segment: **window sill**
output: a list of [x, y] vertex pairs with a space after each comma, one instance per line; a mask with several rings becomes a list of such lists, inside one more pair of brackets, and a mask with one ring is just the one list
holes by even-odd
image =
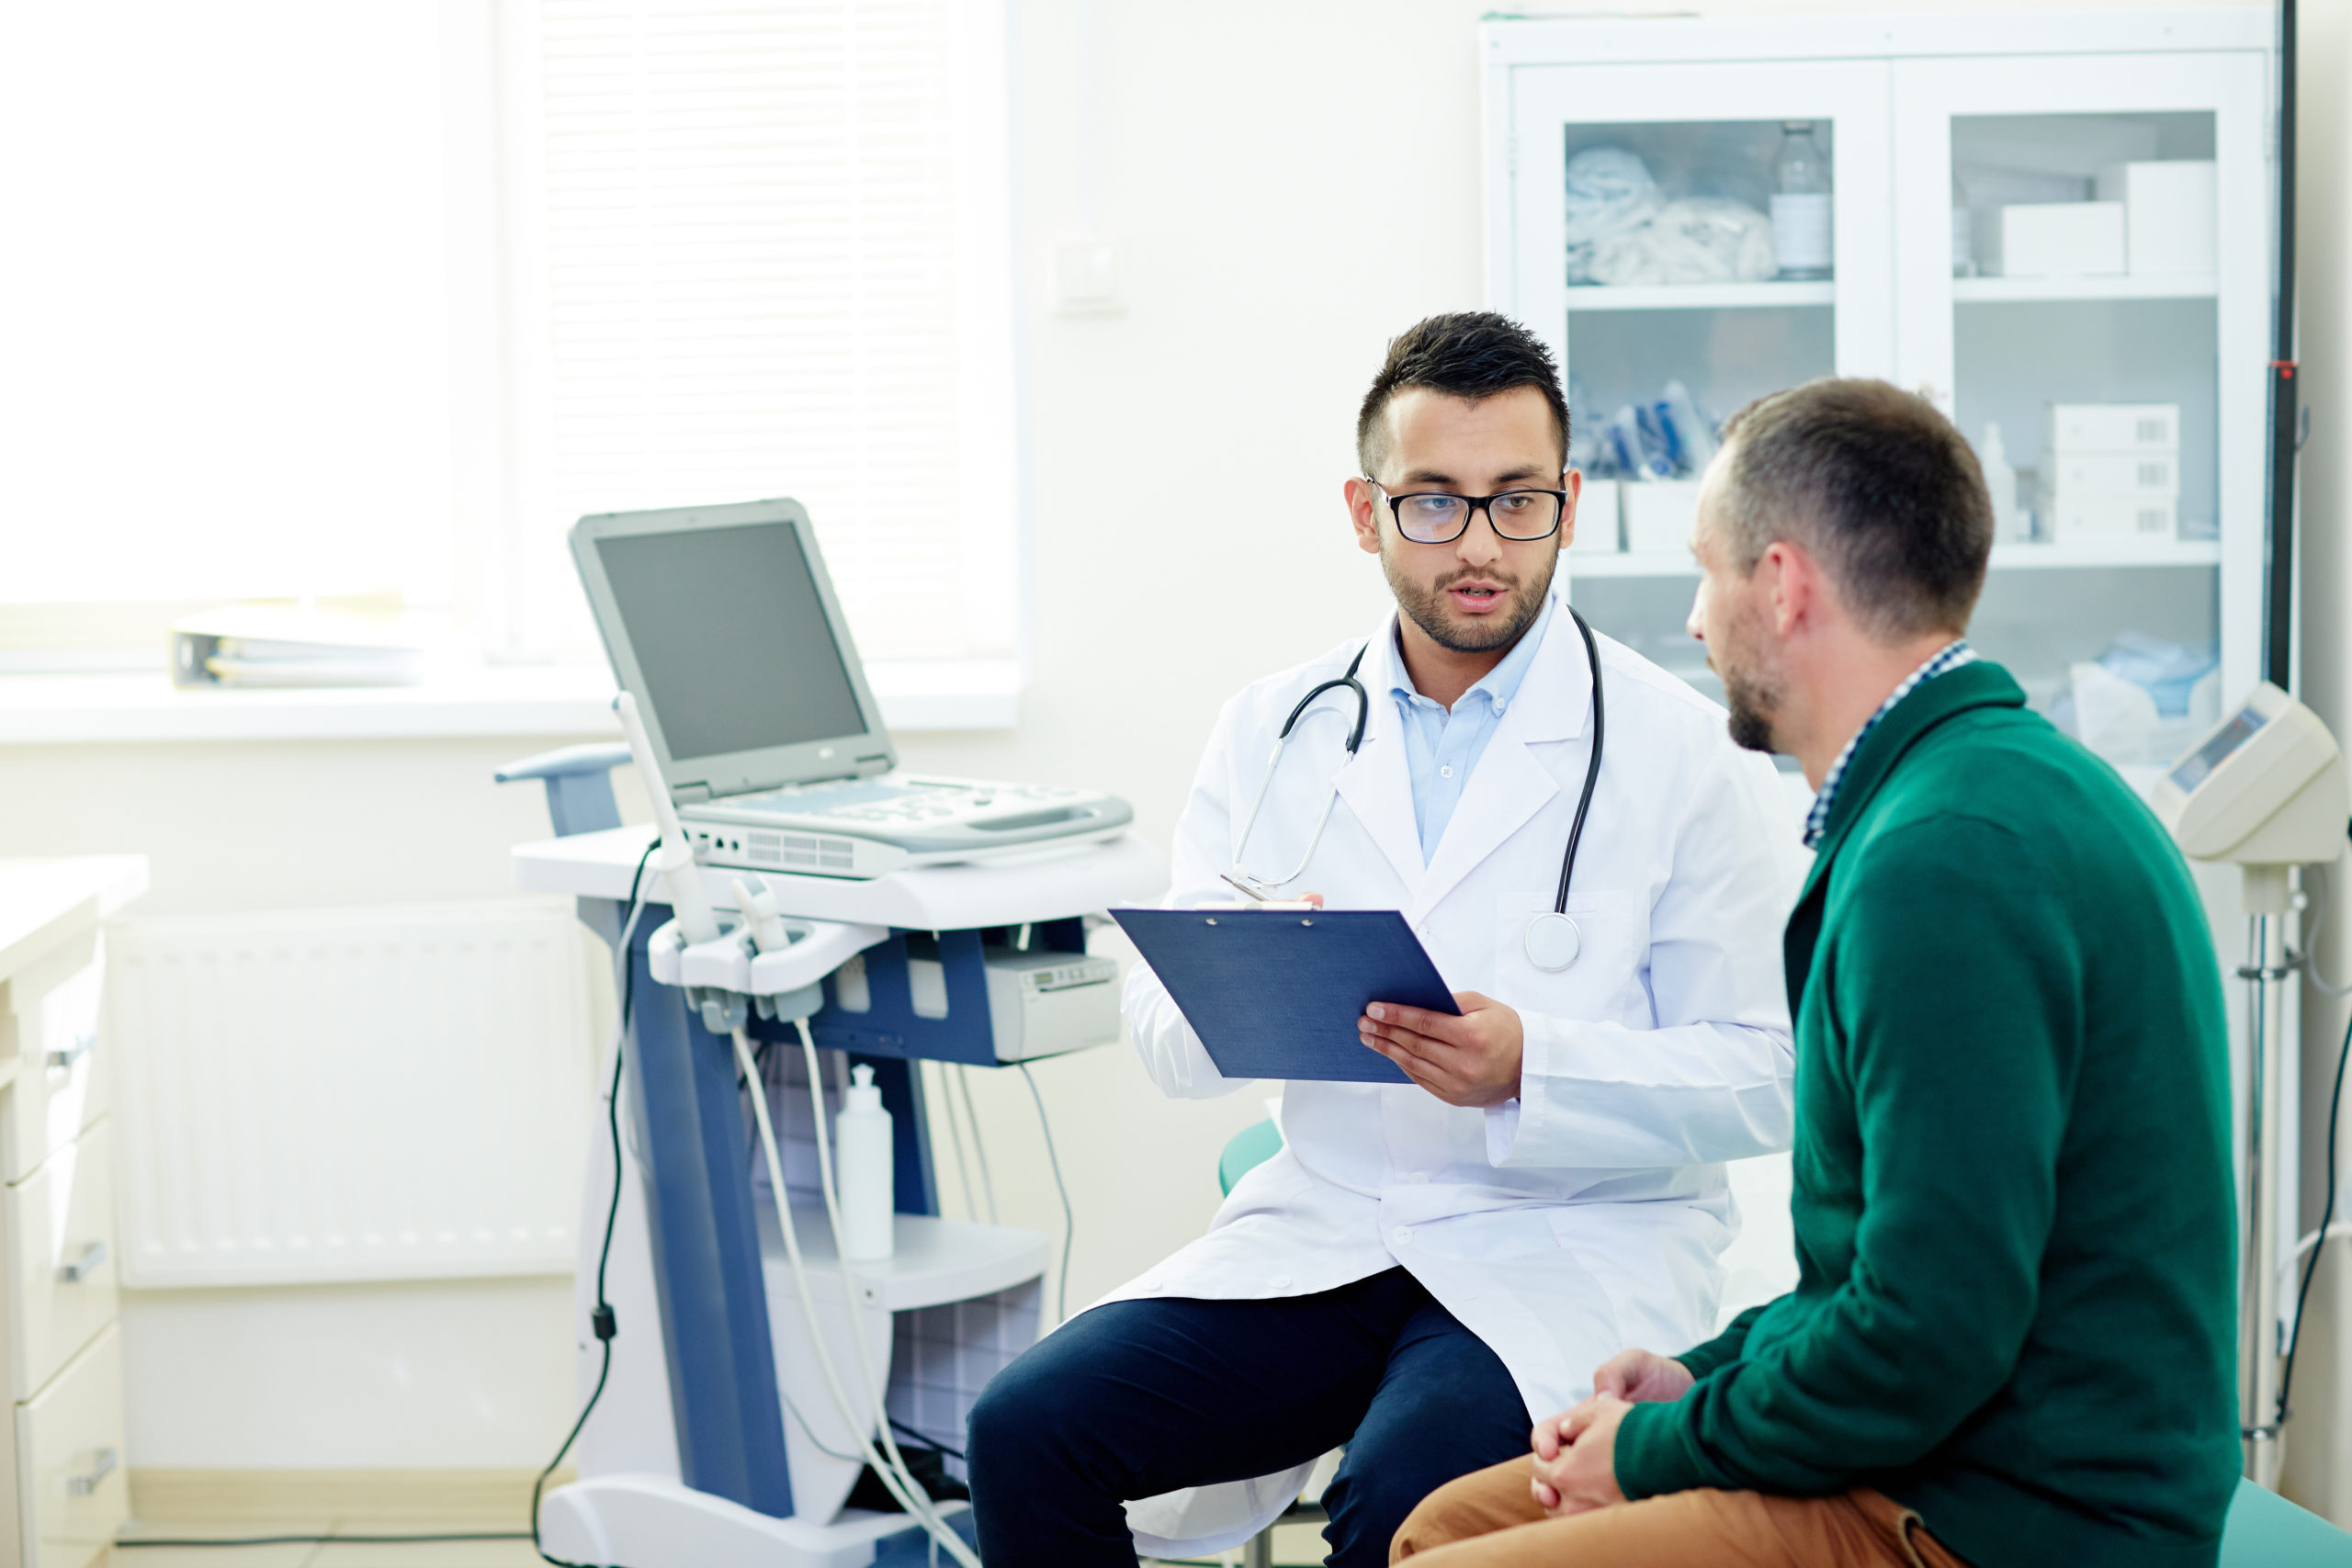
[[[0, 675], [0, 745], [223, 740], [324, 740], [486, 737], [618, 736], [610, 675], [600, 667], [475, 669], [402, 687], [313, 689], [175, 688], [163, 672]], [[874, 664], [866, 671], [888, 727], [895, 732], [1009, 729], [1016, 724], [1020, 682], [1018, 663], [1009, 660]]]

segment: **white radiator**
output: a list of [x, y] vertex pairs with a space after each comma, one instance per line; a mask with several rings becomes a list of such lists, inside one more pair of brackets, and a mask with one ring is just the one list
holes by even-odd
[[225, 1286], [569, 1272], [573, 1267], [584, 1141], [591, 1129], [594, 1061], [587, 953], [569, 901], [505, 901], [276, 912], [129, 921], [113, 940], [102, 1052], [111, 1056], [121, 1122], [116, 1141], [123, 1283], [135, 1287]]

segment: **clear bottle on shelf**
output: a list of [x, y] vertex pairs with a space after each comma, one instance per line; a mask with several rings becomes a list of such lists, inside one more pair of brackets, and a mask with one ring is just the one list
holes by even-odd
[[1973, 277], [1978, 274], [1973, 254], [1973, 223], [1967, 195], [1956, 168], [1951, 176], [1951, 273], [1954, 277]]
[[1775, 162], [1776, 189], [1770, 205], [1780, 277], [1786, 279], [1825, 279], [1832, 276], [1832, 189], [1829, 164], [1814, 137], [1814, 122], [1807, 120], [1784, 121], [1782, 140]]

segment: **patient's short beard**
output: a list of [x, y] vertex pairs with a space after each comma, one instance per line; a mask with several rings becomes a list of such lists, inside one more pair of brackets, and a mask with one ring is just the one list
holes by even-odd
[[1772, 715], [1779, 709], [1781, 694], [1775, 682], [1751, 675], [1723, 674], [1729, 713], [1728, 732], [1735, 744], [1747, 750], [1767, 753], [1778, 751], [1772, 735]]

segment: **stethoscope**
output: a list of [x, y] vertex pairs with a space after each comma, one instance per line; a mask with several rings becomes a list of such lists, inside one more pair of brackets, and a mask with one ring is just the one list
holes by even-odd
[[[1582, 636], [1591, 674], [1593, 715], [1592, 744], [1582, 789], [1568, 837], [1554, 909], [1532, 918], [1522, 942], [1528, 961], [1539, 970], [1557, 973], [1571, 966], [1581, 951], [1581, 929], [1565, 911], [1577, 856], [1601, 766], [1605, 732], [1605, 710], [1597, 641], [1588, 623], [1574, 608], [1564, 605]], [[1231, 871], [1223, 879], [1255, 899], [1264, 900], [1305, 874], [1339, 798], [1337, 773], [1305, 852], [1295, 868], [1278, 879], [1259, 879], [1243, 869], [1241, 859], [1283, 751], [1301, 718], [1318, 698], [1330, 692], [1345, 689], [1356, 704], [1355, 720], [1345, 743], [1341, 770], [1355, 758], [1368, 723], [1371, 699], [1357, 672], [1369, 648], [1368, 642], [1351, 662], [1342, 676], [1316, 684], [1291, 711], [1281, 728], [1269, 759], [1267, 772], [1234, 847]]]

